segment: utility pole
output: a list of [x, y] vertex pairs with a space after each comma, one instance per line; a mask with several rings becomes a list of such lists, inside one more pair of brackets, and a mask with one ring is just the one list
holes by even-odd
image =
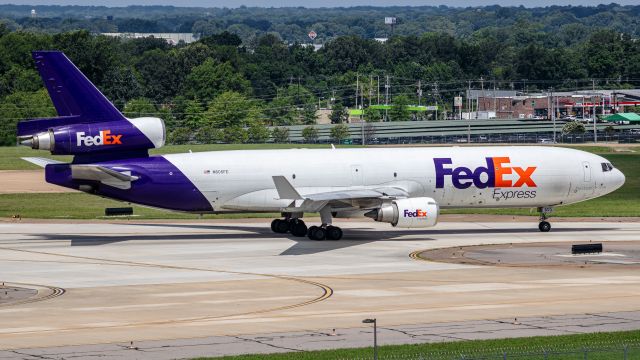
[[418, 80], [417, 90], [418, 100], [418, 106], [422, 105], [421, 104], [422, 91], [421, 86], [421, 80]]
[[497, 104], [496, 85], [496, 81], [494, 78], [493, 82], [494, 86], [493, 91], [494, 104], [493, 108], [496, 118], [497, 116]]
[[472, 119], [471, 118], [471, 102], [470, 104], [471, 98], [471, 80], [468, 80], [468, 85], [467, 100], [467, 104], [468, 120]]
[[358, 109], [358, 100], [359, 82], [359, 74], [357, 74], [356, 86], [355, 97], [355, 107], [357, 111]]
[[373, 78], [371, 74], [370, 75], [370, 79], [369, 96], [369, 106], [370, 108], [372, 104], [373, 90]]
[[597, 136], [596, 121], [596, 117], [595, 88], [595, 79], [592, 79], [592, 89], [593, 95], [592, 95], [593, 115], [593, 127], [594, 139], [594, 143], [597, 143]]
[[296, 101], [296, 106], [299, 106], [300, 102], [300, 76], [298, 76], [297, 90]]
[[436, 81], [434, 84], [435, 106], [436, 106], [435, 111], [435, 120], [438, 120], [438, 101], [439, 95], [438, 88], [438, 84]]
[[555, 112], [553, 109], [553, 87], [549, 90], [551, 90], [550, 94], [551, 94], [550, 104], [551, 108], [551, 113], [553, 124], [553, 142], [555, 145], [556, 141], [556, 121]]
[[380, 103], [380, 86], [379, 75], [377, 75], [377, 105], [381, 104]]
[[388, 121], [388, 108], [387, 108], [389, 104], [389, 90], [390, 86], [389, 81], [389, 77], [387, 74], [386, 78], [385, 89], [385, 121]]

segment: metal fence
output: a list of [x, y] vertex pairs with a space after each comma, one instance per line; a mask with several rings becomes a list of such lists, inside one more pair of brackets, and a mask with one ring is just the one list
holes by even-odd
[[[384, 354], [382, 351], [378, 357], [379, 360], [511, 360], [588, 360], [640, 360], [640, 342], [633, 342], [631, 343], [608, 343], [592, 344], [581, 346], [569, 346], [549, 348], [511, 348], [496, 350], [462, 350], [458, 352], [445, 352], [419, 353], [407, 355]], [[342, 360], [369, 360], [373, 358], [373, 351], [371, 357], [352, 358]]]

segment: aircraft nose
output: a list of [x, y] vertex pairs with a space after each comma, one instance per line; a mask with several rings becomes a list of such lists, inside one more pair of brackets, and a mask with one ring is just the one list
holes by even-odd
[[613, 173], [612, 182], [613, 190], [617, 189], [623, 186], [625, 182], [626, 179], [624, 174], [619, 170], [614, 168]]

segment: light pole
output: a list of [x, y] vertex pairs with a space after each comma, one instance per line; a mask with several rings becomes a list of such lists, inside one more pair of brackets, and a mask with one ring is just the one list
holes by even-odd
[[374, 360], [378, 360], [377, 347], [377, 322], [375, 318], [371, 319], [365, 319], [361, 322], [366, 324], [373, 323], [374, 331]]

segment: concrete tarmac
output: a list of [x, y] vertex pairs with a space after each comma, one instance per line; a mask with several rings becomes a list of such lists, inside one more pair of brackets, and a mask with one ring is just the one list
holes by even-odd
[[133, 357], [144, 358], [141, 348], [149, 348], [148, 359], [361, 346], [367, 345], [370, 329], [360, 322], [365, 318], [376, 317], [382, 329], [380, 344], [634, 329], [640, 329], [640, 275], [636, 266], [596, 264], [544, 267], [511, 267], [432, 262], [409, 256], [424, 250], [465, 245], [544, 242], [567, 243], [606, 241], [626, 242], [640, 240], [640, 222], [557, 222], [550, 233], [540, 233], [535, 222], [443, 222], [435, 228], [419, 230], [393, 229], [387, 224], [353, 221], [338, 223], [346, 231], [344, 240], [320, 242], [272, 234], [267, 220], [159, 223], [86, 223], [0, 223], [0, 279], [7, 287], [30, 290], [36, 295], [0, 301], [0, 352], [0, 358], [21, 358], [46, 353], [53, 357], [132, 357], [130, 342], [140, 351]]

